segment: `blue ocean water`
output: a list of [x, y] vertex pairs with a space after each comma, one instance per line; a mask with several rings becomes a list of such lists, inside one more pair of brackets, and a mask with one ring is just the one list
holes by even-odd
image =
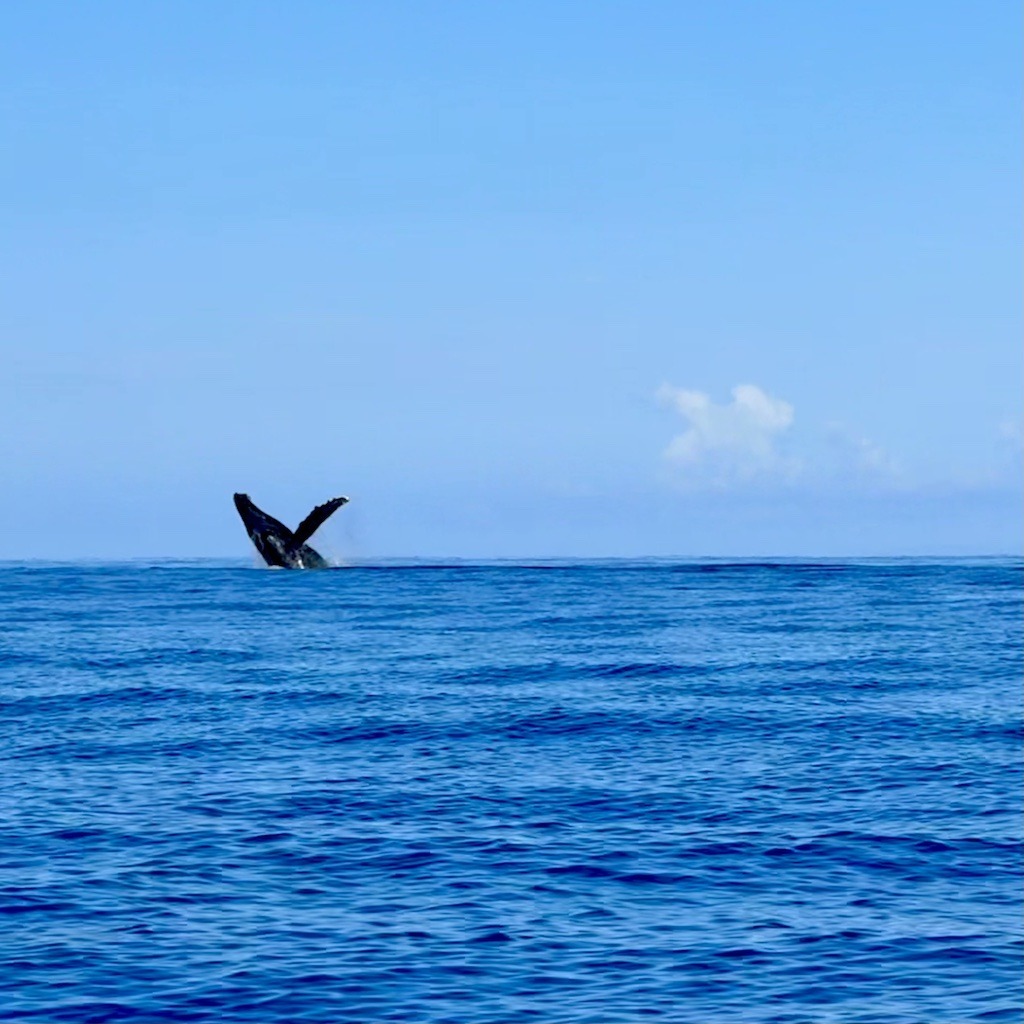
[[484, 1022], [949, 1022], [1021, 1020], [1021, 777], [1022, 563], [1018, 560], [930, 561], [394, 565], [295, 574], [221, 563], [0, 565], [0, 1019], [21, 1021]]

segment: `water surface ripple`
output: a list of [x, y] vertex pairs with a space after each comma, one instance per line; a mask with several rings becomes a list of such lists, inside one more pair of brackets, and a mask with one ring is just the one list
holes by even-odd
[[358, 567], [318, 573], [271, 572], [227, 564], [0, 564], [0, 1019], [13, 1021], [420, 1022], [865, 1022], [1021, 1021], [1021, 561], [895, 562], [615, 563]]

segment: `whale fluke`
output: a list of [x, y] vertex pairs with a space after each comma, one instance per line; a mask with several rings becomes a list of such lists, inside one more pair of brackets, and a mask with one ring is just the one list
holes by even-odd
[[314, 508], [294, 532], [256, 506], [247, 494], [235, 493], [233, 499], [236, 508], [254, 545], [268, 565], [289, 568], [323, 568], [328, 566], [327, 561], [316, 551], [305, 543], [332, 513], [348, 501], [348, 497], [336, 497]]

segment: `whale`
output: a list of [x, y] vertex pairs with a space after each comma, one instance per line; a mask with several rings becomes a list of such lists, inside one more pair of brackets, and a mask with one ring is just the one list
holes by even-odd
[[306, 543], [326, 520], [350, 499], [343, 496], [334, 498], [314, 508], [298, 526], [294, 532], [280, 522], [257, 507], [248, 494], [235, 493], [232, 499], [253, 544], [268, 566], [292, 569], [316, 569], [329, 567], [327, 560], [318, 552]]

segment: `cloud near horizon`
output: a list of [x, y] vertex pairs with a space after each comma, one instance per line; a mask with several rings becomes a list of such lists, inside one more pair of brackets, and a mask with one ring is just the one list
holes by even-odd
[[884, 446], [852, 426], [835, 421], [790, 432], [795, 420], [794, 405], [752, 384], [741, 384], [731, 389], [731, 400], [718, 405], [707, 393], [664, 384], [655, 392], [659, 403], [674, 410], [683, 420], [686, 428], [674, 436], [662, 454], [667, 471], [665, 482], [687, 491], [799, 486], [803, 490], [832, 490], [901, 493], [936, 487], [968, 488], [1019, 483], [1019, 467], [1024, 455], [1024, 425], [1014, 418], [1005, 418], [986, 446], [979, 445], [976, 473], [968, 476], [910, 466]]
[[827, 425], [825, 435], [833, 456], [825, 468], [833, 473], [853, 474], [861, 479], [896, 485], [907, 483], [904, 472], [898, 461], [880, 444], [858, 432], [852, 431], [842, 423], [832, 422]]
[[772, 477], [790, 479], [798, 473], [799, 463], [779, 452], [778, 441], [794, 422], [794, 408], [788, 402], [771, 396], [756, 385], [742, 384], [732, 388], [732, 402], [719, 405], [703, 392], [678, 388], [666, 383], [658, 389], [657, 398], [663, 404], [671, 406], [687, 422], [687, 430], [673, 438], [663, 456], [678, 472], [678, 482], [700, 485], [722, 486]]

